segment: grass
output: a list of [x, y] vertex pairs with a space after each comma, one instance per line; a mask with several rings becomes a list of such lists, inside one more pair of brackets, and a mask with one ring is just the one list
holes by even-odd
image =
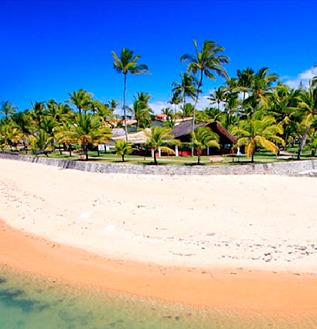
[[[148, 156], [132, 155], [125, 155], [125, 162], [122, 162], [121, 156], [117, 156], [113, 153], [110, 152], [106, 153], [100, 153], [99, 157], [97, 151], [89, 151], [88, 155], [89, 157], [89, 161], [96, 161], [104, 163], [124, 164], [147, 165], [153, 165], [154, 161], [152, 157]], [[296, 148], [292, 148], [286, 150], [279, 156], [262, 149], [255, 154], [254, 163], [267, 163], [280, 162], [293, 161], [297, 159]], [[221, 166], [227, 166], [249, 164], [251, 163], [251, 158], [244, 156], [240, 157], [228, 155], [224, 155], [221, 161], [211, 161], [211, 156], [201, 156], [201, 166], [208, 166], [212, 165]], [[192, 157], [188, 156], [177, 157], [173, 156], [163, 156], [157, 158], [158, 164], [161, 165], [168, 165], [191, 166], [197, 165], [197, 156]], [[73, 160], [75, 161], [84, 160], [84, 156], [77, 151], [73, 152], [71, 158], [68, 152], [64, 152], [60, 155], [59, 149], [49, 154], [49, 158], [54, 158], [64, 160]], [[305, 148], [301, 157], [302, 160], [315, 159], [317, 158], [312, 157], [309, 149]], [[47, 157], [43, 154], [40, 154], [39, 157]], [[33, 155], [30, 151], [28, 155]], [[24, 152], [20, 153], [24, 155]]]

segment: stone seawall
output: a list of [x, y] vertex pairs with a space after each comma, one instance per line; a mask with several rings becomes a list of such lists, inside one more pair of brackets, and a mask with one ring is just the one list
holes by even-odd
[[251, 164], [220, 166], [215, 165], [205, 166], [182, 166], [164, 165], [162, 164], [157, 166], [151, 165], [112, 164], [90, 161], [60, 160], [56, 159], [22, 155], [5, 153], [0, 153], [0, 159], [7, 159], [21, 161], [25, 161], [55, 166], [65, 169], [72, 169], [91, 172], [108, 173], [141, 174], [164, 175], [226, 175], [257, 174], [282, 175], [297, 176], [301, 175], [310, 176], [317, 176], [317, 160], [307, 160], [287, 162], [280, 162], [261, 164]]

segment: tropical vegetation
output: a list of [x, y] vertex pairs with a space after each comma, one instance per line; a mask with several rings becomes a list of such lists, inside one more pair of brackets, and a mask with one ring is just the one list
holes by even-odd
[[[213, 41], [206, 40], [200, 48], [194, 40], [194, 54], [186, 54], [180, 57], [181, 62], [186, 62], [186, 72], [180, 74], [180, 79], [171, 83], [171, 97], [168, 102], [170, 106], [160, 109], [167, 119], [160, 128], [154, 125], [155, 114], [150, 105], [151, 94], [144, 91], [136, 93], [132, 104], [127, 104], [127, 74], [149, 73], [148, 65], [138, 63], [141, 56], [124, 47], [118, 55], [112, 51], [113, 66], [115, 70], [123, 75], [123, 97], [121, 105], [117, 100], [100, 101], [89, 91], [81, 89], [68, 93], [68, 98], [63, 102], [58, 102], [52, 98], [45, 102], [33, 101], [28, 109], [21, 111], [9, 100], [2, 100], [0, 107], [0, 150], [4, 151], [43, 154], [48, 156], [53, 152], [70, 156], [81, 154], [82, 158], [88, 160], [90, 151], [97, 150], [99, 155], [98, 145], [108, 143], [113, 133], [113, 128], [124, 127], [125, 141], [116, 141], [112, 152], [125, 161], [125, 157], [133, 152], [134, 147], [128, 140], [128, 114], [135, 120], [134, 131], [144, 130], [148, 140], [141, 147], [152, 151], [154, 163], [157, 164], [158, 151], [173, 154], [173, 145], [180, 145], [179, 141], [175, 139], [170, 130], [181, 120], [191, 116], [192, 124], [190, 144], [193, 156], [196, 150], [199, 164], [206, 148], [219, 147], [219, 139], [206, 128], [195, 129], [196, 125], [216, 121], [236, 138], [235, 150], [239, 149], [253, 162], [259, 152], [265, 150], [271, 154], [279, 154], [291, 149], [299, 161], [303, 156], [304, 151], [314, 157], [317, 156], [317, 77], [313, 77], [307, 86], [301, 84], [296, 88], [292, 88], [283, 83], [281, 78], [265, 66], [256, 70], [249, 67], [237, 70], [235, 76], [229, 76], [225, 68], [230, 59], [224, 54], [224, 48]], [[199, 101], [202, 96], [206, 78], [215, 80], [217, 76], [223, 80], [220, 84], [205, 97], [210, 103], [204, 108], [198, 108]], [[120, 104], [123, 111], [123, 116], [114, 113]]]

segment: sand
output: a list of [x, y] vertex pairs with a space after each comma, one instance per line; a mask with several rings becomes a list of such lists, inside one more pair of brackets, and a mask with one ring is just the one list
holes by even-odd
[[317, 313], [317, 226], [316, 215], [317, 179], [308, 177], [264, 176], [162, 176], [90, 173], [10, 160], [0, 160], [0, 217], [3, 221], [0, 228], [0, 263], [21, 270], [71, 283], [99, 287], [110, 290], [146, 297], [201, 306], [297, 313], [310, 312]]

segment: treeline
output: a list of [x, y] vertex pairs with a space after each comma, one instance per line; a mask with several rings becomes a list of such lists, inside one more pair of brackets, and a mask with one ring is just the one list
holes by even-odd
[[[168, 119], [164, 124], [167, 130], [173, 128], [176, 118], [192, 117], [192, 146], [197, 147], [195, 140], [195, 123], [217, 121], [237, 138], [236, 147], [243, 146], [247, 155], [253, 159], [256, 150], [261, 147], [276, 153], [287, 146], [297, 146], [297, 158], [300, 159], [304, 146], [309, 146], [314, 157], [317, 151], [317, 77], [313, 78], [306, 87], [301, 85], [294, 89], [289, 87], [282, 82], [277, 74], [270, 73], [269, 69], [265, 67], [255, 71], [250, 68], [236, 71], [236, 77], [229, 77], [224, 66], [230, 59], [223, 55], [224, 48], [211, 41], [205, 41], [200, 49], [194, 40], [195, 54], [186, 54], [181, 57], [181, 61], [188, 63], [186, 73], [180, 75], [180, 80], [171, 84], [172, 97], [169, 101], [170, 107], [162, 109], [162, 113], [166, 114]], [[7, 101], [3, 102], [0, 111], [2, 118], [0, 122], [0, 147], [3, 151], [6, 148], [14, 149], [22, 143], [25, 151], [31, 150], [34, 152], [52, 150], [58, 145], [62, 145], [71, 152], [74, 145], [79, 144], [88, 158], [88, 148], [108, 141], [115, 126], [125, 127], [126, 141], [128, 141], [127, 119], [129, 115], [136, 120], [136, 131], [152, 126], [154, 114], [149, 104], [150, 95], [142, 92], [135, 95], [133, 104], [130, 109], [126, 104], [127, 74], [149, 73], [148, 67], [144, 64], [139, 64], [140, 55], [134, 55], [133, 51], [124, 48], [119, 55], [113, 52], [113, 66], [116, 71], [123, 74], [124, 97], [122, 102], [123, 120], [114, 114], [120, 103], [114, 100], [104, 103], [94, 99], [92, 94], [82, 89], [69, 94], [69, 99], [61, 104], [53, 100], [33, 103], [31, 109], [21, 112], [12, 104]], [[203, 109], [197, 109], [205, 79], [216, 79], [216, 75], [222, 77], [225, 83], [207, 95], [210, 105]]]

